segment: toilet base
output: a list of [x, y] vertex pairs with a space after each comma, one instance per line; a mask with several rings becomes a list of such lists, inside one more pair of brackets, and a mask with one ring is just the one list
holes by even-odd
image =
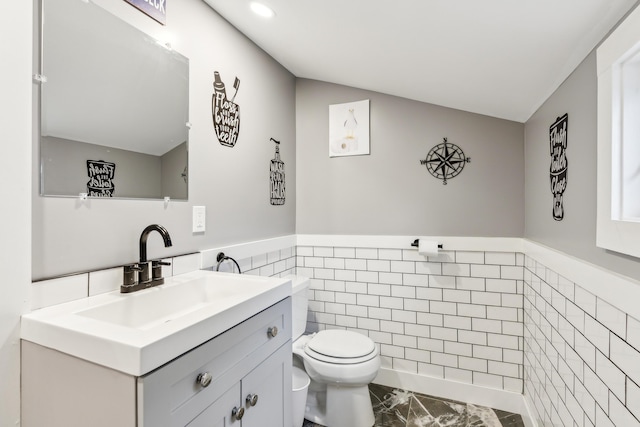
[[375, 419], [367, 385], [352, 386], [341, 384], [321, 384], [312, 380], [307, 396], [307, 402], [305, 410], [305, 419], [329, 427], [369, 427], [373, 426]]

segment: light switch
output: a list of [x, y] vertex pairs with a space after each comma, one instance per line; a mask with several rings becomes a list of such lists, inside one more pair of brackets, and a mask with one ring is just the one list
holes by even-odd
[[193, 206], [193, 218], [192, 231], [195, 233], [205, 232], [206, 226], [206, 206]]

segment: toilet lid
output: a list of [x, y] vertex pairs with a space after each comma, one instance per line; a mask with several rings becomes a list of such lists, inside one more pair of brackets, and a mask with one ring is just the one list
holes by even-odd
[[305, 352], [310, 356], [320, 360], [338, 363], [357, 363], [371, 359], [377, 354], [375, 344], [369, 337], [355, 332], [343, 330], [326, 330], [318, 332], [305, 346]]

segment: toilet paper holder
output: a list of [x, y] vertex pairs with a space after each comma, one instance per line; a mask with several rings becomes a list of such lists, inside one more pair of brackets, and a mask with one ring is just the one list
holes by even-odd
[[[415, 239], [411, 244], [412, 247], [419, 247], [419, 240], [421, 239]], [[443, 249], [443, 245], [441, 244], [439, 244], [437, 245], [438, 249]]]

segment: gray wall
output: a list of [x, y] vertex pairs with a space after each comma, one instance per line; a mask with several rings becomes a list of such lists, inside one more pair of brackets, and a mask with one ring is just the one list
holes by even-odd
[[[640, 280], [640, 264], [637, 259], [601, 249], [596, 247], [596, 220], [597, 102], [596, 56], [594, 50], [560, 87], [525, 124], [525, 219], [525, 237], [589, 262]], [[568, 170], [568, 181], [564, 199], [565, 214], [563, 221], [555, 221], [552, 216], [552, 197], [550, 186], [549, 170], [551, 158], [549, 152], [549, 128], [557, 117], [568, 112], [568, 143], [567, 148]]]
[[[200, 0], [184, 0], [172, 3], [165, 28], [125, 3], [102, 0], [97, 2], [149, 34], [159, 37], [164, 33], [173, 34], [172, 47], [190, 59], [190, 101], [189, 168], [190, 178], [188, 202], [171, 201], [168, 205], [161, 201], [114, 200], [39, 197], [37, 188], [38, 176], [37, 139], [34, 139], [33, 174], [33, 202], [32, 277], [36, 279], [66, 273], [124, 264], [138, 260], [138, 239], [143, 228], [152, 223], [164, 225], [172, 235], [173, 247], [165, 250], [158, 235], [149, 239], [149, 257], [169, 256], [214, 247], [295, 233], [295, 80], [292, 75], [236, 30]], [[214, 70], [219, 72], [230, 93], [236, 76], [242, 81], [235, 102], [240, 105], [241, 124], [238, 142], [234, 148], [223, 147], [216, 139], [212, 123], [211, 102], [213, 92]], [[270, 206], [269, 168], [274, 149], [270, 137], [281, 141], [281, 155], [287, 169], [287, 200], [284, 206]], [[192, 208], [195, 204], [207, 206], [207, 231], [203, 234], [192, 234]], [[38, 134], [37, 123], [34, 123], [34, 135]]]
[[[316, 81], [299, 79], [296, 86], [297, 185], [297, 232], [303, 234], [437, 235], [468, 236], [522, 236], [524, 225], [524, 181], [523, 124], [460, 111], [363, 90]], [[329, 120], [329, 104], [370, 99], [370, 128], [371, 154], [367, 156], [328, 158]], [[442, 142], [443, 137], [460, 147], [471, 160], [462, 173], [445, 184], [430, 175], [421, 162], [433, 146]]]

